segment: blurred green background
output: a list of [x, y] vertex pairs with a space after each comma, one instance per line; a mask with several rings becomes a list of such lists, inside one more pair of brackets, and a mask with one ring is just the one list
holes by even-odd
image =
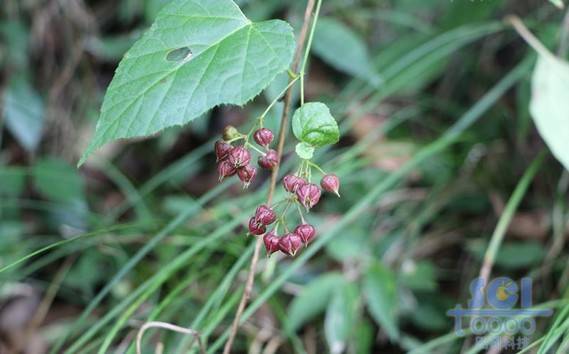
[[[328, 197], [310, 214], [322, 239], [295, 258], [262, 257], [252, 300], [234, 349], [240, 353], [471, 353], [488, 350], [471, 336], [457, 337], [446, 311], [469, 300], [469, 282], [479, 274], [485, 252], [499, 220], [511, 220], [500, 233], [504, 236], [493, 263], [492, 277], [533, 278], [533, 302], [555, 308], [555, 317], [540, 319], [529, 343], [540, 341], [528, 352], [569, 353], [567, 290], [569, 272], [566, 239], [569, 228], [567, 208], [569, 180], [568, 172], [548, 153], [543, 161], [533, 159], [547, 149], [529, 116], [531, 74], [536, 54], [502, 18], [516, 14], [551, 51], [567, 58], [569, 24], [565, 12], [546, 0], [502, 1], [494, 0], [325, 0], [315, 37], [306, 87], [307, 98], [327, 103], [342, 127], [342, 142], [316, 157], [326, 169], [342, 177], [342, 199]], [[140, 325], [154, 319], [198, 330], [210, 353], [219, 352], [241, 294], [254, 241], [244, 235], [247, 218], [266, 194], [267, 175], [261, 175], [245, 194], [235, 180], [218, 184], [212, 145], [225, 125], [247, 126], [279, 92], [284, 75], [245, 108], [221, 106], [186, 126], [168, 130], [156, 137], [108, 144], [77, 170], [76, 162], [91, 137], [105, 90], [121, 57], [150, 24], [166, 0], [3, 0], [0, 5], [0, 353], [135, 353], [133, 343]], [[236, 1], [251, 20], [283, 18], [299, 32], [305, 1], [246, 0]], [[189, 335], [151, 330], [145, 336], [144, 353], [177, 353], [198, 352]], [[265, 121], [275, 131], [281, 105]], [[519, 204], [506, 206], [517, 186]], [[521, 178], [531, 165], [536, 175]], [[294, 166], [285, 159], [283, 173]]]

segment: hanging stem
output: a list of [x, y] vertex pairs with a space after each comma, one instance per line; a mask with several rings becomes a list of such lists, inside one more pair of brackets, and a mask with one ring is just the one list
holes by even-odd
[[259, 149], [255, 146], [254, 145], [247, 142], [246, 145], [248, 147], [254, 150], [262, 155], [265, 155], [265, 152]]
[[320, 166], [309, 160], [306, 160], [308, 165], [315, 168], [324, 175], [328, 174], [320, 167]]
[[[244, 311], [252, 292], [257, 265], [263, 241], [262, 237], [258, 237], [256, 241], [253, 257], [252, 257], [244, 290], [233, 321], [228, 339], [223, 350], [223, 354], [230, 354], [241, 321], [241, 317]], [[298, 40], [295, 54], [291, 68], [292, 72], [297, 72], [303, 50], [315, 3], [315, 0], [308, 0], [304, 16], [304, 20]], [[284, 100], [284, 106], [280, 125], [277, 155], [281, 162], [288, 128], [289, 112], [292, 102], [292, 85], [289, 84]], [[267, 205], [271, 204], [275, 191], [279, 169], [279, 163], [272, 171], [271, 181], [267, 198]], [[301, 77], [301, 86], [302, 88], [303, 77]], [[319, 7], [322, 0], [318, 0]], [[295, 77], [289, 81], [296, 81]], [[311, 34], [315, 31], [312, 27]], [[304, 61], [303, 67], [306, 65]]]
[[260, 118], [261, 125], [263, 123], [264, 119], [269, 112], [282, 96], [286, 94], [291, 87], [296, 83], [299, 78], [299, 76], [297, 76], [290, 80], [290, 81], [286, 87], [279, 93], [262, 114]]

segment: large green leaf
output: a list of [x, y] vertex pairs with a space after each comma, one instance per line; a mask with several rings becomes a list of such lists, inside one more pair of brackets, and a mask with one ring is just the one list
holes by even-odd
[[232, 0], [179, 0], [174, 1], [163, 8], [149, 31], [144, 34], [125, 55], [119, 66], [106, 94], [94, 138], [84, 154], [80, 163], [93, 151], [109, 141], [116, 139], [150, 135], [168, 127], [187, 123], [213, 107], [222, 104], [242, 105], [260, 93], [274, 78], [277, 74], [287, 69], [294, 51], [294, 39], [292, 28], [285, 22], [279, 20], [254, 23], [247, 19]]
[[555, 157], [563, 164], [566, 169], [569, 169], [569, 64], [555, 57], [549, 53], [540, 53], [532, 79], [532, 97], [530, 105], [530, 111], [534, 121], [540, 134], [545, 141]]
[[364, 291], [366, 298], [368, 307], [371, 314], [375, 321], [386, 331], [390, 338], [397, 338], [399, 334], [398, 330], [397, 315], [398, 296], [395, 277], [392, 272], [381, 264], [377, 263], [369, 268], [365, 276], [364, 283]]
[[315, 147], [319, 147], [338, 142], [339, 138], [339, 129], [336, 121], [331, 114], [329, 109], [325, 104], [318, 102], [304, 103], [304, 105], [297, 109], [293, 117], [292, 124], [293, 132], [296, 138], [300, 141]]

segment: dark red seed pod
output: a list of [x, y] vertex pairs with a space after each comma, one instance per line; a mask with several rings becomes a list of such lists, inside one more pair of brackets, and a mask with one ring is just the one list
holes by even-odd
[[292, 193], [296, 193], [296, 192], [299, 188], [307, 183], [304, 179], [295, 175], [286, 175], [283, 179], [283, 186], [286, 191]]
[[263, 239], [267, 254], [270, 255], [275, 252], [280, 250], [280, 238], [278, 237], [274, 231], [273, 231], [266, 233], [263, 237]]
[[231, 163], [226, 160], [222, 160], [224, 161], [219, 162], [217, 168], [219, 176], [219, 180], [220, 182], [226, 177], [228, 177], [234, 175], [237, 171]]
[[259, 128], [261, 129], [256, 130], [253, 136], [253, 137], [257, 144], [261, 146], [266, 147], [272, 142], [274, 137], [272, 132], [268, 129], [264, 128]]
[[277, 217], [276, 213], [269, 207], [268, 206], [263, 204], [259, 206], [256, 210], [255, 215], [255, 219], [261, 224], [265, 225], [269, 225], [276, 221]]
[[293, 257], [302, 246], [302, 240], [299, 235], [293, 233], [289, 233], [280, 238], [279, 243], [279, 249], [284, 253]]
[[253, 235], [261, 235], [265, 233], [266, 229], [265, 225], [260, 224], [255, 218], [256, 217], [252, 217], [249, 221], [248, 228], [249, 229], [249, 233]]
[[215, 144], [215, 151], [216, 157], [218, 162], [226, 159], [229, 153], [233, 148], [231, 145], [221, 140], [218, 140]]
[[312, 225], [308, 224], [301, 224], [296, 227], [294, 231], [295, 234], [299, 235], [302, 241], [305, 245], [308, 245], [312, 240], [315, 237], [316, 233], [315, 229]]
[[237, 172], [239, 179], [243, 182], [244, 186], [244, 188], [247, 188], [250, 184], [256, 175], [257, 171], [257, 169], [251, 165], [247, 165], [239, 169]]
[[340, 181], [338, 177], [334, 174], [328, 174], [322, 177], [320, 184], [323, 190], [333, 193], [340, 197], [339, 191], [340, 185]]
[[321, 196], [321, 191], [319, 187], [315, 184], [310, 183], [300, 187], [297, 191], [296, 194], [300, 202], [306, 209], [310, 209], [316, 205], [319, 201]]
[[271, 149], [263, 156], [259, 157], [258, 162], [259, 166], [266, 169], [271, 169], [278, 165], [279, 161], [277, 152], [275, 150]]
[[229, 152], [228, 157], [228, 161], [237, 169], [238, 169], [249, 164], [251, 156], [250, 152], [245, 148], [242, 146], [236, 146]]

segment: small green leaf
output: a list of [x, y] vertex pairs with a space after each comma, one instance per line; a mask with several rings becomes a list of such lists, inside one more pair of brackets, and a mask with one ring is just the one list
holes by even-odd
[[328, 17], [324, 17], [318, 20], [314, 38], [313, 49], [315, 53], [326, 62], [336, 69], [346, 73], [360, 78], [374, 85], [379, 83], [379, 77], [372, 65], [366, 43], [359, 36], [343, 23], [333, 18]]
[[530, 104], [530, 111], [539, 132], [555, 157], [569, 170], [569, 63], [561, 60], [548, 53], [540, 53], [532, 79], [532, 98]]
[[336, 121], [331, 114], [328, 107], [324, 104], [319, 102], [304, 103], [304, 105], [297, 109], [293, 117], [292, 124], [293, 132], [297, 139], [314, 147], [319, 147], [338, 142], [339, 138], [339, 130]]
[[398, 299], [396, 283], [395, 277], [390, 270], [378, 263], [369, 268], [365, 276], [364, 285], [364, 290], [369, 310], [376, 323], [385, 330], [390, 338], [395, 339], [399, 337], [397, 315]]
[[305, 159], [308, 160], [312, 158], [314, 153], [314, 147], [306, 143], [302, 142], [296, 145], [295, 149], [296, 153], [301, 159]]
[[293, 55], [295, 44], [292, 28], [286, 22], [277, 20], [253, 23], [245, 17], [237, 5], [232, 0], [180, 0], [169, 3], [160, 11], [154, 24], [133, 46], [125, 55], [119, 66], [106, 94], [94, 137], [79, 163], [84, 162], [88, 155], [106, 143], [117, 139], [152, 135], [168, 127], [186, 124], [217, 105], [226, 104], [243, 105], [261, 92], [281, 72], [287, 70]]
[[341, 274], [335, 273], [329, 273], [310, 282], [292, 302], [288, 310], [288, 314], [286, 327], [288, 332], [293, 332], [299, 329], [307, 322], [324, 311], [331, 297], [336, 289], [345, 281]]
[[357, 308], [358, 290], [354, 283], [346, 283], [336, 290], [327, 308], [325, 320], [325, 336], [330, 349], [330, 353], [335, 354], [344, 353], [347, 343], [355, 325], [355, 316]]

